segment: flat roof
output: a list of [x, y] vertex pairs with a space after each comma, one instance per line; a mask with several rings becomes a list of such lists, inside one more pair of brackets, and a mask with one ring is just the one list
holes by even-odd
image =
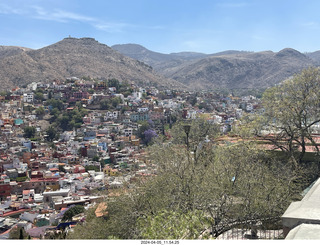
[[70, 192], [70, 189], [59, 189], [61, 190], [51, 191], [43, 192], [43, 196], [47, 195], [56, 194], [60, 194], [61, 192], [61, 194]]
[[320, 223], [320, 177], [313, 185], [311, 188], [301, 201], [296, 202], [292, 202], [285, 212], [282, 216], [283, 225], [287, 227], [293, 227], [297, 224], [309, 221], [309, 223]]

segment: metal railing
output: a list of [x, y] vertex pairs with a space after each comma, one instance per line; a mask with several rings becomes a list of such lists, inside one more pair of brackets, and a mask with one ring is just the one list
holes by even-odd
[[261, 240], [265, 240], [284, 239], [281, 222], [280, 220], [273, 223], [265, 224], [260, 224], [252, 226], [244, 225], [240, 225], [236, 227], [234, 227], [226, 231], [219, 235], [216, 239], [221, 240], [254, 240], [252, 239]]

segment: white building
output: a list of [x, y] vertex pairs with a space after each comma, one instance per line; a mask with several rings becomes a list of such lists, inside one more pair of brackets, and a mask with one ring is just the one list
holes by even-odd
[[218, 124], [222, 123], [223, 120], [221, 116], [217, 115], [214, 115], [213, 118], [213, 123]]
[[31, 93], [24, 93], [23, 96], [23, 102], [30, 103], [32, 103], [34, 99], [34, 93], [33, 92]]
[[107, 111], [104, 117], [104, 119], [105, 121], [110, 120], [117, 119], [120, 113], [118, 112], [120, 111]]
[[145, 107], [140, 107], [142, 108], [137, 108], [138, 112], [148, 112], [149, 110], [149, 108]]
[[132, 95], [134, 98], [135, 99], [141, 99], [142, 97], [142, 92], [133, 92]]
[[243, 110], [241, 109], [236, 109], [236, 116], [237, 118], [241, 118], [243, 114]]
[[37, 83], [33, 82], [27, 85], [27, 89], [34, 91], [37, 89], [38, 85]]
[[250, 103], [248, 103], [246, 107], [246, 111], [250, 111], [249, 112], [253, 110], [253, 105]]
[[127, 128], [125, 129], [124, 130], [124, 134], [127, 138], [128, 137], [132, 136], [133, 132], [133, 129], [131, 128]]

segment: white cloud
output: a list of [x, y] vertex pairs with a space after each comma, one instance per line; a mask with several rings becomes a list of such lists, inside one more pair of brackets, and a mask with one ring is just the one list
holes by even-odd
[[129, 26], [125, 23], [121, 23], [101, 22], [97, 21], [96, 23], [92, 24], [95, 29], [108, 32], [120, 32], [124, 29], [122, 28]]
[[34, 18], [59, 22], [67, 22], [71, 20], [82, 22], [92, 22], [96, 21], [95, 18], [83, 15], [58, 9], [53, 10], [51, 11], [47, 11], [41, 7], [37, 6], [32, 6], [36, 14], [32, 17]]
[[316, 30], [314, 29], [319, 29], [320, 26], [318, 22], [317, 22], [309, 21], [311, 22], [306, 22], [301, 24], [302, 27], [312, 29]]
[[38, 5], [25, 6], [15, 7], [0, 3], [0, 13], [10, 15], [20, 15], [29, 18], [56, 22], [67, 23], [72, 21], [85, 23], [92, 26], [94, 28], [101, 31], [114, 32], [121, 32], [125, 27], [129, 26], [129, 24], [118, 22], [120, 23], [114, 22], [109, 22], [102, 20], [89, 16], [80, 14], [73, 12], [68, 11], [59, 9], [47, 9], [42, 7]]
[[10, 6], [6, 4], [2, 3], [0, 3], [0, 13], [3, 14], [14, 14], [21, 15], [26, 13], [26, 11], [22, 9]]

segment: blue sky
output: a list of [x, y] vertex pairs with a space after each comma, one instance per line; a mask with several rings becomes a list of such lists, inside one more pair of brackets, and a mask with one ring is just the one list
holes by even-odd
[[310, 52], [320, 50], [319, 36], [320, 32], [320, 0], [314, 0], [190, 0], [51, 0], [0, 0], [0, 45], [21, 46], [37, 49], [57, 42], [68, 36], [77, 37], [91, 37], [109, 46], [116, 44], [135, 43], [140, 44], [151, 50], [164, 53], [191, 51], [207, 53], [213, 53], [228, 50], [262, 51], [267, 50], [277, 51], [288, 47], [296, 49], [302, 52]]

